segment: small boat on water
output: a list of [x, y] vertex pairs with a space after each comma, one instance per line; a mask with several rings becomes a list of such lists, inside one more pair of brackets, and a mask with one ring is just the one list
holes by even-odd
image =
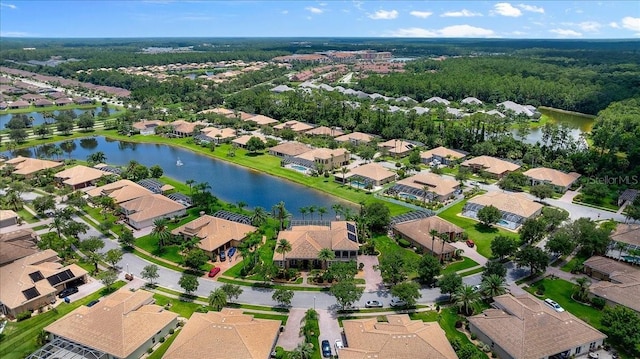
[[176, 164], [178, 166], [182, 166], [183, 164], [183, 163], [178, 157]]

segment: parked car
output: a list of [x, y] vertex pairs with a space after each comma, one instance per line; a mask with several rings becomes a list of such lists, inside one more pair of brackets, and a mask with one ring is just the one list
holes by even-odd
[[229, 258], [233, 257], [236, 252], [236, 247], [232, 247], [230, 248], [229, 249], [227, 255]]
[[215, 267], [211, 269], [208, 275], [210, 277], [214, 277], [219, 273], [221, 269], [219, 267]]
[[344, 348], [344, 346], [342, 340], [339, 339], [335, 341], [335, 347], [336, 353], [338, 356], [338, 350]]
[[79, 291], [77, 287], [70, 287], [61, 291], [58, 296], [60, 298], [64, 298], [68, 296], [78, 292]]
[[481, 286], [479, 283], [478, 285], [474, 285], [473, 288], [474, 291], [476, 292], [480, 291], [481, 287]]
[[98, 303], [100, 301], [98, 300], [93, 300], [86, 305], [87, 307], [91, 307]]
[[321, 345], [321, 349], [323, 357], [327, 358], [332, 356], [332, 353], [330, 344], [328, 340], [322, 340]]
[[548, 298], [544, 300], [544, 302], [556, 311], [559, 312], [564, 312], [565, 310], [556, 302]]
[[383, 307], [383, 305], [381, 301], [376, 300], [373, 300], [365, 302], [365, 307], [368, 308], [379, 308]]
[[467, 240], [466, 242], [467, 246], [473, 248], [475, 244], [472, 240]]
[[407, 302], [403, 300], [396, 298], [392, 298], [391, 303], [390, 301], [390, 306], [395, 307], [403, 307], [407, 305]]
[[220, 262], [222, 262], [226, 261], [226, 258], [224, 250], [223, 252], [222, 250], [219, 254], [219, 258]]

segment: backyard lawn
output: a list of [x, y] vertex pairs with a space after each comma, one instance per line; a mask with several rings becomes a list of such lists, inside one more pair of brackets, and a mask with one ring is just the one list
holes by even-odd
[[39, 221], [40, 219], [35, 216], [25, 209], [23, 208], [22, 208], [16, 212], [20, 218], [21, 218], [27, 223], [35, 223]]
[[487, 258], [492, 258], [491, 248], [490, 250], [491, 241], [498, 235], [505, 235], [518, 239], [517, 234], [493, 226], [491, 227], [487, 227], [472, 219], [457, 215], [461, 213], [463, 208], [466, 203], [466, 199], [437, 214], [438, 216], [462, 228], [475, 243], [477, 252]]
[[463, 257], [463, 260], [461, 261], [454, 262], [446, 266], [441, 272], [443, 274], [449, 273], [456, 272], [474, 267], [479, 265], [478, 263], [471, 259], [467, 257]]
[[396, 241], [392, 239], [385, 235], [375, 235], [372, 239], [375, 244], [375, 248], [383, 255], [388, 254], [395, 252], [399, 253], [404, 257], [407, 262], [412, 262], [416, 263], [420, 260], [421, 256], [413, 251], [413, 250], [401, 247]]

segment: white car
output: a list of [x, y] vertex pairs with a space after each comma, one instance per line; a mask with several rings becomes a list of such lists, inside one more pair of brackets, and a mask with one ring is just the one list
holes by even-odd
[[403, 300], [396, 298], [392, 298], [392, 299], [390, 302], [390, 306], [395, 307], [402, 307], [407, 305], [407, 302]]
[[339, 339], [335, 341], [335, 348], [337, 354], [338, 350], [344, 348], [343, 342]]
[[559, 312], [564, 312], [565, 310], [556, 302], [548, 298], [544, 300], [544, 302], [556, 311]]

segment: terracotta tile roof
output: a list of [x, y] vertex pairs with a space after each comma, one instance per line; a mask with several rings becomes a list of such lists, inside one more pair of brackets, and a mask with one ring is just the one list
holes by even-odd
[[635, 279], [636, 280], [622, 283], [614, 283], [606, 281], [602, 281], [592, 284], [589, 289], [589, 292], [594, 295], [618, 304], [625, 306], [634, 310], [640, 312], [640, 292], [640, 276]]
[[293, 142], [285, 142], [270, 148], [268, 152], [275, 153], [279, 153], [288, 156], [298, 156], [313, 149], [306, 145], [299, 142], [291, 141]]
[[207, 127], [203, 129], [200, 131], [208, 137], [213, 139], [216, 138], [223, 139], [221, 140], [232, 138], [236, 136], [236, 132], [234, 129], [230, 128], [222, 128], [222, 129], [214, 127]]
[[194, 122], [190, 122], [183, 120], [178, 120], [168, 123], [168, 125], [172, 127], [175, 132], [185, 133], [186, 134], [190, 134], [194, 133], [196, 127], [199, 126], [207, 126], [208, 124], [204, 122], [198, 121]]
[[495, 304], [499, 309], [488, 309], [481, 314], [469, 318], [469, 322], [477, 328], [508, 353], [511, 357], [521, 359], [535, 359], [547, 357], [586, 344], [604, 339], [605, 335], [566, 311], [561, 313], [556, 312], [541, 301], [528, 294], [514, 297], [509, 294], [494, 297]]
[[343, 321], [344, 333], [349, 346], [339, 350], [339, 358], [344, 359], [388, 358], [401, 359], [427, 358], [432, 359], [458, 359], [457, 355], [437, 322], [425, 322], [418, 320], [410, 320], [409, 316], [404, 314], [387, 315], [388, 322], [378, 322], [376, 318], [347, 320]]
[[90, 197], [96, 197], [106, 195], [114, 199], [117, 204], [151, 194], [153, 193], [142, 186], [129, 180], [120, 180], [115, 182], [99, 187], [90, 190], [86, 192]]
[[344, 156], [349, 152], [343, 148], [334, 149], [322, 148], [316, 148], [296, 156], [298, 158], [305, 159], [311, 161], [315, 161], [316, 159], [323, 160], [329, 160], [333, 157], [336, 158]]
[[[0, 302], [9, 308], [15, 308], [32, 301], [45, 297], [54, 295], [57, 291], [46, 278], [70, 270], [74, 278], [85, 276], [88, 272], [75, 264], [64, 266], [60, 263], [56, 252], [50, 249], [48, 249], [28, 256], [6, 265], [0, 268]], [[36, 288], [38, 295], [29, 299], [23, 292], [32, 288]], [[40, 272], [43, 278], [34, 282], [30, 275], [36, 272]]]
[[432, 244], [430, 231], [435, 230], [439, 233], [462, 233], [463, 229], [437, 216], [434, 216], [425, 218], [401, 223], [394, 225], [394, 228], [405, 236], [410, 238], [421, 245], [426, 248], [431, 249], [433, 244], [433, 252], [438, 255], [445, 253], [455, 252], [455, 247], [446, 242], [444, 244], [444, 251], [442, 244], [443, 241], [436, 235], [434, 238], [434, 242]]
[[493, 157], [489, 156], [477, 156], [479, 157], [472, 158], [462, 162], [461, 166], [475, 166], [482, 167], [484, 171], [497, 175], [500, 175], [506, 172], [514, 171], [520, 168], [521, 166], [510, 162]]
[[171, 232], [175, 235], [181, 235], [190, 237], [194, 236], [202, 239], [197, 246], [206, 251], [213, 251], [217, 249], [221, 246], [232, 240], [242, 241], [248, 234], [256, 231], [256, 227], [215, 217], [208, 215], [204, 215], [196, 219], [177, 228]]
[[542, 205], [527, 198], [525, 194], [521, 193], [488, 192], [488, 193], [468, 199], [468, 203], [477, 204], [483, 206], [487, 206], [492, 205], [501, 211], [518, 215], [525, 218], [528, 218], [537, 212], [542, 209]]
[[560, 187], [567, 187], [574, 183], [581, 175], [575, 172], [567, 173], [558, 170], [542, 167], [530, 169], [523, 173], [526, 176], [535, 180], [542, 182], [547, 182]]
[[619, 223], [616, 228], [614, 232], [612, 233], [611, 238], [614, 241], [622, 242], [633, 245], [640, 246], [640, 224], [627, 224]]
[[142, 131], [140, 130], [145, 130], [149, 128], [154, 128], [159, 126], [163, 126], [167, 125], [167, 123], [163, 121], [159, 120], [141, 120], [143, 121], [136, 122], [132, 124], [133, 128]]
[[333, 129], [326, 126], [321, 126], [312, 129], [306, 132], [307, 135], [322, 136], [328, 136], [335, 137], [343, 135], [345, 133], [342, 131], [337, 129]]
[[181, 204], [168, 198], [161, 194], [152, 194], [140, 197], [119, 204], [121, 207], [129, 212], [134, 212], [126, 216], [131, 220], [139, 223], [150, 219], [154, 219], [160, 217], [164, 217], [178, 211], [185, 209], [185, 207]]
[[278, 123], [278, 121], [272, 118], [262, 115], [256, 115], [248, 118], [242, 118], [244, 122], [245, 121], [250, 121], [255, 123], [260, 126], [271, 125], [277, 123]]
[[0, 266], [34, 254], [38, 252], [37, 243], [37, 235], [31, 228], [24, 228], [9, 232], [3, 231], [0, 235]]
[[354, 133], [345, 134], [334, 139], [339, 142], [356, 141], [365, 143], [369, 142], [373, 140], [374, 136], [365, 133], [357, 132], [352, 132]]
[[[278, 240], [285, 239], [291, 243], [292, 250], [286, 253], [286, 258], [295, 259], [317, 259], [318, 254], [321, 249], [326, 248], [334, 250], [344, 250], [357, 251], [359, 247], [358, 243], [348, 239], [347, 222], [355, 227], [355, 223], [343, 221], [333, 221], [330, 226], [294, 226], [289, 230], [279, 232], [278, 236]], [[273, 260], [282, 260], [282, 254], [274, 252]]]
[[54, 177], [63, 181], [63, 183], [68, 185], [73, 186], [84, 183], [94, 181], [110, 173], [104, 172], [98, 169], [80, 165], [75, 166], [62, 171], [55, 174]]
[[11, 218], [17, 218], [19, 217], [17, 213], [11, 210], [0, 210], [0, 220], [5, 220]]
[[147, 342], [158, 332], [165, 328], [177, 319], [177, 314], [165, 310], [161, 307], [153, 304], [153, 294], [142, 290], [132, 292], [127, 289], [122, 289], [103, 299], [92, 307], [82, 306], [43, 329], [46, 331], [92, 348], [106, 352], [117, 358], [127, 358]]
[[[377, 181], [381, 181], [393, 177], [395, 180], [395, 173], [387, 169], [381, 165], [377, 163], [369, 163], [351, 169], [350, 172], [346, 173], [345, 177], [348, 178], [352, 176], [360, 176]], [[341, 172], [336, 174], [341, 177]]]
[[450, 195], [459, 187], [459, 183], [455, 179], [439, 175], [429, 172], [421, 172], [413, 176], [398, 181], [397, 184], [405, 185], [413, 188], [422, 190], [424, 186], [428, 186], [430, 191], [435, 193], [439, 196], [445, 196]]
[[274, 129], [280, 130], [287, 129], [287, 128], [292, 130], [295, 132], [303, 132], [314, 128], [314, 126], [301, 122], [295, 120], [291, 120], [274, 126]]
[[248, 314], [243, 314], [240, 310], [225, 308], [218, 312], [194, 313], [182, 329], [163, 357], [165, 359], [217, 358], [250, 359], [264, 359], [268, 358], [278, 335], [281, 324], [279, 320], [265, 319], [258, 319]]
[[386, 148], [390, 154], [400, 154], [405, 153], [411, 150], [416, 147], [414, 144], [403, 140], [396, 140], [392, 139], [382, 143], [378, 143], [378, 148]]
[[227, 117], [233, 117], [234, 115], [234, 110], [227, 109], [223, 108], [212, 108], [214, 109], [209, 109], [198, 112], [198, 114], [206, 114], [213, 113]]
[[441, 146], [440, 146], [427, 151], [421, 152], [421, 158], [432, 158], [434, 155], [443, 158], [447, 158], [448, 156], [452, 159], [458, 159], [463, 158], [467, 155], [464, 153]]
[[593, 256], [583, 262], [583, 265], [601, 273], [608, 275], [613, 281], [617, 277], [636, 277], [640, 281], [640, 270], [637, 268], [619, 261], [613, 259], [600, 256]]
[[13, 174], [15, 174], [27, 176], [42, 170], [50, 168], [54, 168], [58, 167], [63, 166], [63, 162], [58, 162], [18, 156], [18, 157], [5, 161], [4, 164], [8, 164], [13, 165], [14, 169]]
[[260, 134], [252, 134], [250, 135], [244, 135], [232, 140], [232, 143], [242, 146], [246, 146], [247, 142], [253, 137], [256, 137], [266, 143], [266, 138], [264, 135]]

